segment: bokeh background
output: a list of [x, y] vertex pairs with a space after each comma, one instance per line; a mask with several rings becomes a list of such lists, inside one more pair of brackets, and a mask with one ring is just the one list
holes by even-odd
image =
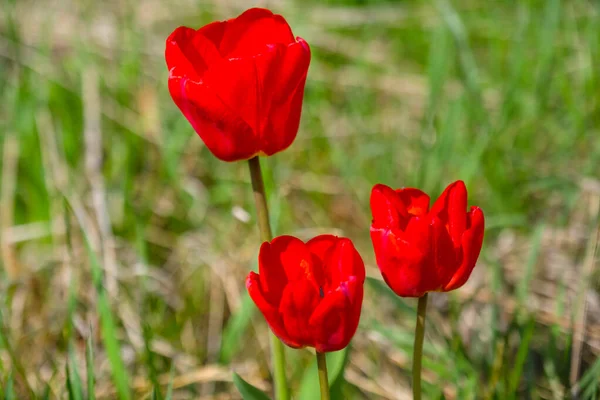
[[[426, 399], [594, 399], [599, 397], [600, 311], [598, 253], [600, 191], [600, 7], [596, 1], [359, 0], [197, 1], [137, 0], [3, 0], [0, 9], [0, 233], [1, 242], [0, 315], [0, 398], [88, 398], [92, 386], [97, 398], [240, 399], [232, 382], [232, 371], [268, 393], [270, 389], [267, 326], [245, 292], [244, 277], [255, 267], [259, 242], [246, 163], [221, 163], [209, 153], [170, 99], [163, 53], [165, 37], [179, 25], [198, 27], [213, 20], [230, 18], [252, 5], [266, 6], [285, 16], [296, 34], [308, 40], [313, 52], [300, 131], [291, 149], [263, 161], [274, 232], [308, 238], [319, 233], [335, 233], [352, 238], [364, 257], [369, 275], [361, 325], [349, 351], [332, 354], [329, 361], [336, 399], [409, 399], [415, 300], [395, 298], [380, 279], [369, 240], [369, 194], [373, 183], [421, 187], [436, 197], [448, 183], [460, 178], [466, 182], [471, 202], [485, 209], [487, 226], [483, 252], [469, 283], [456, 292], [430, 296], [426, 335], [424, 374]], [[288, 351], [288, 374], [297, 400], [317, 398], [314, 360], [309, 350]]]

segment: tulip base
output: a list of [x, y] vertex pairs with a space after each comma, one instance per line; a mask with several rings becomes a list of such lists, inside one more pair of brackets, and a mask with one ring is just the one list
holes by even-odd
[[[268, 208], [260, 164], [259, 156], [248, 159], [251, 179], [254, 196], [261, 241], [264, 242], [272, 240], [272, 234], [270, 226]], [[283, 344], [272, 332], [270, 333], [273, 370], [276, 399], [281, 400], [288, 400], [290, 397], [286, 379], [285, 360], [285, 349]]]
[[330, 400], [330, 393], [328, 379], [328, 375], [326, 361], [326, 353], [316, 352], [318, 371], [320, 387], [321, 396], [321, 400]]
[[421, 400], [421, 380], [422, 358], [425, 324], [425, 320], [428, 295], [427, 293], [418, 299], [417, 317], [415, 329], [415, 334], [413, 352], [412, 384], [413, 388], [413, 400]]

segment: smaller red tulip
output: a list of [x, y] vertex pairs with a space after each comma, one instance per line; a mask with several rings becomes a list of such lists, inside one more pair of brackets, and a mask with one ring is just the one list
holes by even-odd
[[309, 240], [306, 244], [293, 236], [280, 236], [269, 242], [262, 243], [259, 254], [259, 275], [251, 271], [247, 278], [246, 284], [249, 294], [264, 316], [271, 329], [278, 338], [290, 347], [297, 348], [308, 346], [313, 347], [319, 352], [328, 352], [340, 350], [347, 346], [357, 329], [362, 305], [365, 275], [364, 263], [350, 240], [330, 235], [322, 235]]
[[284, 150], [292, 144], [298, 132], [306, 78], [311, 56], [309, 45], [300, 37], [295, 38], [290, 27], [281, 15], [277, 15], [266, 9], [252, 8], [235, 18], [211, 23], [197, 30], [182, 26], [174, 30], [166, 41], [165, 59], [169, 70], [169, 90], [173, 100], [212, 153], [224, 162], [249, 159], [257, 155], [271, 155]]
[[373, 217], [371, 228], [371, 236], [378, 266], [386, 282], [397, 295], [405, 297], [420, 297], [430, 291], [449, 291], [461, 287], [468, 279], [477, 261], [482, 245], [484, 233], [484, 217], [481, 209], [473, 205], [467, 213], [467, 192], [463, 181], [457, 181], [448, 186], [429, 210], [430, 197], [419, 189], [409, 188], [394, 190], [387, 186], [380, 184], [373, 186], [370, 200]]

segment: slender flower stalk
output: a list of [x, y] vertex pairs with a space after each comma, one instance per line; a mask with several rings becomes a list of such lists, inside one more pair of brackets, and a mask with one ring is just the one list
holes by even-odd
[[316, 352], [319, 379], [321, 396], [321, 400], [330, 400], [330, 395], [328, 379], [328, 375], [326, 361], [326, 353]]
[[[248, 161], [255, 201], [258, 223], [262, 242], [267, 242], [272, 240], [272, 233], [269, 220], [269, 214], [259, 158], [257, 156], [252, 158]], [[272, 332], [270, 335], [271, 342], [272, 360], [274, 372], [275, 390], [277, 400], [289, 400], [289, 392], [287, 384], [285, 368], [285, 353], [283, 344]]]
[[413, 392], [413, 400], [421, 400], [421, 379], [422, 355], [424, 336], [427, 301], [428, 294], [427, 293], [418, 299], [417, 321], [416, 319], [414, 344], [413, 349], [413, 366], [412, 370]]

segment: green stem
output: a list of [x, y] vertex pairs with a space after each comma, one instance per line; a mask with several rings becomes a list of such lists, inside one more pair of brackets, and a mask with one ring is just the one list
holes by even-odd
[[416, 321], [414, 345], [413, 350], [413, 367], [412, 371], [413, 389], [413, 400], [421, 400], [421, 375], [422, 355], [424, 336], [427, 301], [428, 294], [427, 293], [418, 299], [417, 321]]
[[326, 353], [316, 352], [317, 359], [318, 371], [320, 386], [321, 400], [330, 400], [330, 393], [329, 388], [327, 368], [326, 361]]
[[[268, 209], [259, 158], [256, 156], [249, 160], [249, 167], [254, 196], [261, 241], [263, 242], [272, 240], [272, 234], [269, 219]], [[283, 343], [271, 332], [270, 336], [271, 342], [272, 360], [274, 372], [275, 390], [276, 398], [280, 400], [289, 400], [289, 393], [286, 379], [285, 360], [285, 351]]]

